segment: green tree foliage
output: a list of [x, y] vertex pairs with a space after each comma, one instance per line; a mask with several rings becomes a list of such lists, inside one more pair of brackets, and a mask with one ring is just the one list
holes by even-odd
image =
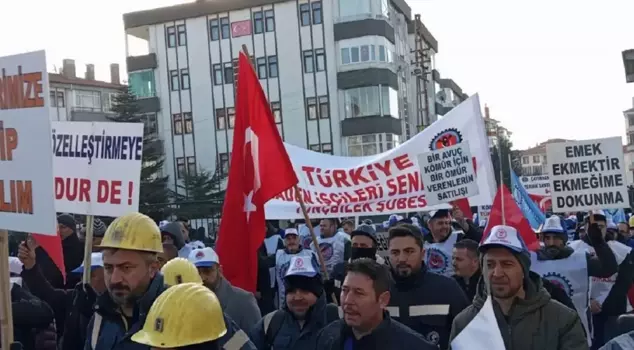
[[213, 173], [203, 170], [193, 174], [186, 175], [183, 182], [184, 184], [183, 188], [186, 196], [179, 195], [179, 200], [182, 201], [179, 207], [179, 213], [190, 218], [198, 218], [207, 217], [212, 213], [221, 210], [225, 194], [222, 186], [226, 176], [217, 171]]
[[521, 174], [521, 165], [519, 153], [520, 152], [512, 150], [513, 146], [512, 142], [504, 136], [498, 138], [498, 144], [491, 149], [491, 157], [497, 186], [500, 187], [500, 166], [502, 169], [502, 173], [503, 183], [511, 190], [511, 179], [509, 161], [509, 154], [511, 155], [510, 159], [511, 159], [512, 168], [519, 177]]
[[165, 158], [162, 142], [159, 140], [157, 132], [148, 122], [147, 116], [141, 113], [136, 97], [128, 88], [124, 88], [116, 96], [112, 103], [112, 110], [116, 115], [108, 118], [114, 122], [135, 123], [144, 123], [144, 132], [142, 166], [140, 180], [140, 194], [139, 198], [140, 210], [143, 211], [143, 207], [155, 204], [165, 203], [169, 201], [170, 196], [170, 192], [167, 186], [168, 176], [162, 176], [162, 169]]

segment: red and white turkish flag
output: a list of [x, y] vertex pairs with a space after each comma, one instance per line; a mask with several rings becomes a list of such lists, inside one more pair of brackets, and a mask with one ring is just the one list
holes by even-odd
[[224, 275], [233, 285], [255, 293], [257, 276], [257, 251], [264, 241], [265, 235], [265, 217], [264, 204], [282, 192], [299, 183], [276, 126], [269, 104], [248, 58], [240, 51], [237, 90], [236, 114], [230, 168], [216, 251], [219, 256]]

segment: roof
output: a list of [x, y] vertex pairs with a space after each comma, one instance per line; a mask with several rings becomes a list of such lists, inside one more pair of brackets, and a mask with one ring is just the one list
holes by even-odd
[[631, 108], [627, 110], [624, 111], [625, 114], [634, 113], [634, 107], [632, 108]]
[[94, 80], [90, 80], [74, 77], [76, 78], [67, 77], [60, 74], [54, 73], [49, 73], [49, 83], [63, 84], [83, 86], [88, 87], [100, 88], [113, 89], [120, 89], [126, 86], [125, 85], [119, 84], [114, 84], [110, 82], [100, 81]]
[[408, 33], [414, 34], [416, 29], [416, 25], [418, 24], [419, 33], [430, 48], [434, 50], [435, 53], [438, 53], [438, 41], [431, 33], [421, 21], [416, 18], [416, 19], [408, 23]]
[[532, 148], [530, 148], [520, 152], [522, 156], [529, 155], [533, 155], [542, 154], [546, 153], [546, 146], [547, 144], [556, 143], [567, 142], [572, 140], [561, 139], [557, 138], [558, 139], [550, 139], [543, 142]]

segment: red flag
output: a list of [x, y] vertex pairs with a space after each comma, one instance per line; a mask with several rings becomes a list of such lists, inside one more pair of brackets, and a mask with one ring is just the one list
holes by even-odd
[[452, 208], [457, 208], [461, 211], [462, 211], [465, 218], [468, 219], [472, 219], [472, 214], [468, 198], [460, 198], [462, 199], [458, 199], [451, 202]]
[[257, 251], [264, 241], [265, 235], [265, 219], [264, 204], [275, 196], [297, 184], [298, 180], [282, 142], [266, 97], [247, 57], [241, 52], [239, 58], [239, 65], [235, 124], [230, 168], [217, 245], [217, 250], [224, 275], [233, 285], [255, 293], [257, 274]]
[[48, 255], [61, 272], [64, 282], [66, 281], [66, 273], [61, 238], [58, 230], [56, 235], [51, 235], [37, 234], [33, 233], [32, 236], [37, 243]]
[[[526, 245], [529, 250], [535, 251], [540, 248], [539, 242], [535, 233], [527, 219], [523, 216], [522, 212], [515, 201], [511, 193], [506, 186], [502, 185], [496, 194], [482, 239], [482, 243], [486, 239], [492, 228], [497, 225], [505, 225], [513, 227], [519, 232]], [[504, 205], [505, 224], [502, 219], [502, 205]], [[502, 204], [502, 196], [504, 200]]]

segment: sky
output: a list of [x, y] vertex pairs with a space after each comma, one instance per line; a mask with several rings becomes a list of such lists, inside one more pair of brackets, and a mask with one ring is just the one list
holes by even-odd
[[[623, 111], [632, 107], [634, 95], [634, 84], [626, 84], [621, 52], [634, 47], [634, 0], [530, 0], [408, 0], [413, 12], [421, 14], [423, 22], [439, 42], [439, 52], [436, 57], [436, 67], [443, 78], [451, 78], [468, 94], [479, 93], [482, 104], [488, 104], [492, 116], [513, 132], [512, 141], [517, 149], [525, 149], [551, 138], [588, 139], [622, 135], [625, 144], [625, 124]], [[118, 63], [125, 68], [125, 41], [122, 13], [193, 1], [189, 0], [115, 0], [106, 1], [85, 0], [36, 0], [27, 2], [12, 2], [10, 12], [17, 15], [4, 16], [0, 26], [0, 56], [46, 48], [49, 71], [61, 66], [63, 58], [76, 59], [78, 76], [84, 73], [86, 63], [95, 64], [97, 79], [109, 80], [109, 63]], [[29, 22], [20, 17], [19, 13], [29, 13]]]

